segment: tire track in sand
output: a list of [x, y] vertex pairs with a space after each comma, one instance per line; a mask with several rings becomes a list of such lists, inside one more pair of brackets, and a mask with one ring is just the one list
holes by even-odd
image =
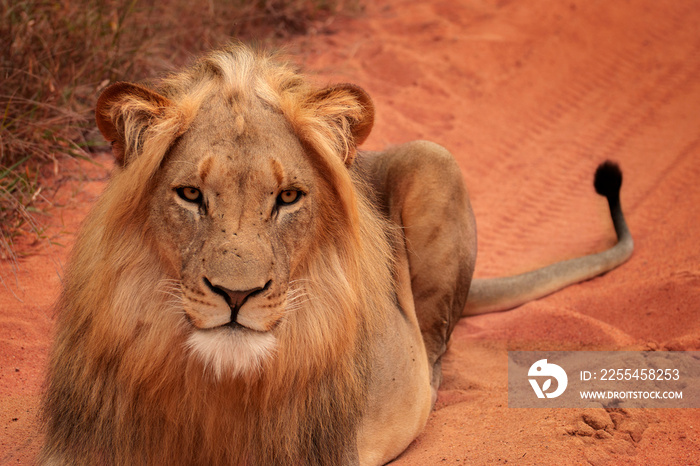
[[[697, 86], [700, 69], [700, 43], [684, 40], [693, 24], [687, 11], [678, 11], [654, 28], [617, 49], [608, 48], [593, 60], [582, 64], [570, 83], [553, 91], [538, 108], [530, 109], [520, 126], [492, 148], [495, 157], [489, 157], [489, 168], [503, 174], [505, 180], [513, 162], [523, 150], [538, 155], [529, 178], [522, 183], [513, 183], [497, 193], [509, 199], [505, 210], [488, 226], [489, 236], [480, 235], [480, 250], [499, 250], [499, 256], [518, 256], [525, 269], [529, 254], [533, 260], [544, 254], [565, 252], [571, 244], [580, 244], [581, 233], [585, 242], [599, 243], [601, 225], [578, 227], [586, 217], [579, 212], [563, 216], [559, 214], [582, 209], [579, 204], [596, 204], [590, 201], [590, 180], [594, 166], [606, 157], [622, 160], [625, 167], [634, 163], [635, 154], [630, 152], [636, 137], [656, 124], [655, 115]], [[649, 43], [678, 44], [676, 61], [648, 72]], [[543, 225], [553, 225], [548, 231], [568, 230], [576, 233], [555, 238], [537, 237]], [[547, 164], [554, 168], [546, 172], [558, 174], [554, 178], [535, 169], [538, 164]], [[618, 96], [615, 90], [630, 82], [635, 89]], [[591, 114], [591, 109], [599, 109], [607, 100], [610, 107], [600, 115]], [[555, 198], [542, 197], [549, 189], [563, 195]], [[667, 167], [674, 160], [665, 158], [656, 162]], [[482, 271], [491, 272], [495, 267], [488, 263]], [[521, 244], [533, 246], [533, 236], [537, 245], [527, 251]], [[640, 74], [654, 75], [644, 80], [636, 79]], [[502, 234], [514, 228], [518, 228], [507, 237]], [[559, 134], [569, 137], [559, 144]], [[596, 211], [583, 207], [584, 212], [591, 213]], [[581, 133], [574, 130], [579, 126], [583, 127]], [[554, 146], [551, 152], [542, 149]]]

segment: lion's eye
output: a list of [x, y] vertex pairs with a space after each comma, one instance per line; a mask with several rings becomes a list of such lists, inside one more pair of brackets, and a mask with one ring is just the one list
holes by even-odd
[[301, 193], [296, 190], [285, 190], [280, 193], [278, 197], [278, 204], [283, 205], [290, 205], [298, 201], [301, 197]]
[[177, 194], [184, 200], [189, 202], [196, 203], [200, 203], [202, 199], [202, 194], [198, 189], [191, 187], [181, 187], [176, 189]]

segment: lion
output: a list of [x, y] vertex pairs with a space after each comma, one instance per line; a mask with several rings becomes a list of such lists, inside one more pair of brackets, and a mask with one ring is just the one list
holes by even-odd
[[619, 204], [621, 173], [613, 164], [603, 164], [596, 176], [597, 191], [607, 197], [618, 238], [617, 244], [604, 252], [559, 263], [515, 277], [492, 280], [472, 280], [476, 257], [476, 225], [461, 172], [450, 152], [436, 144], [420, 140], [377, 152], [358, 152], [373, 126], [374, 106], [366, 91], [349, 83], [318, 88], [276, 54], [235, 44], [205, 56], [190, 68], [164, 79], [154, 86], [116, 82], [102, 93], [95, 108], [98, 128], [112, 147], [116, 162], [111, 181], [85, 221], [75, 245], [57, 309], [56, 334], [50, 357], [43, 409], [47, 433], [39, 460], [41, 464], [178, 465], [206, 464], [299, 465], [383, 464], [398, 456], [424, 428], [441, 381], [440, 362], [459, 317], [507, 309], [617, 267], [631, 256], [633, 244]]

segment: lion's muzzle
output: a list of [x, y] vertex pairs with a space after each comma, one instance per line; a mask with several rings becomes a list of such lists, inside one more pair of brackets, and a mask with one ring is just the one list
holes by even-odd
[[222, 297], [231, 310], [230, 324], [237, 323], [237, 316], [240, 309], [249, 298], [260, 294], [270, 288], [271, 280], [267, 281], [264, 286], [246, 290], [231, 290], [223, 286], [215, 285], [204, 276], [203, 280], [206, 286], [214, 293]]

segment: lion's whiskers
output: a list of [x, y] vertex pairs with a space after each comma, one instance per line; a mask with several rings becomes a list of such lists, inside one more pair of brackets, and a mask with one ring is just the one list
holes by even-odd
[[289, 312], [295, 312], [303, 308], [304, 304], [313, 299], [313, 295], [309, 293], [304, 286], [295, 286], [296, 283], [303, 282], [310, 282], [306, 279], [298, 279], [290, 282], [290, 287], [287, 292], [285, 309]]
[[184, 299], [183, 291], [179, 280], [171, 279], [161, 279], [156, 288], [157, 292], [167, 297], [163, 302], [169, 311], [179, 314], [184, 315], [183, 303]]

